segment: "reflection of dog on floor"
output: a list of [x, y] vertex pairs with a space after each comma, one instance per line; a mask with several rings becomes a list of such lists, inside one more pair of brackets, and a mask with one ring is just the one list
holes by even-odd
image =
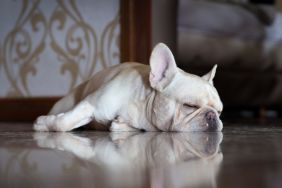
[[[220, 150], [220, 145], [222, 138], [222, 132], [208, 133], [201, 132], [191, 133], [168, 133], [150, 132], [146, 133], [126, 132], [114, 132], [109, 135], [94, 134], [89, 138], [83, 137], [69, 133], [50, 133], [40, 132], [35, 134], [34, 137], [39, 147], [57, 149], [69, 152], [73, 154], [84, 161], [82, 164], [86, 164], [85, 168], [92, 168], [96, 166], [100, 168], [88, 169], [84, 169], [87, 171], [95, 171], [94, 181], [98, 185], [103, 185], [106, 187], [213, 187], [216, 183], [216, 179], [223, 156]], [[81, 162], [76, 164], [81, 165]], [[94, 165], [87, 164], [88, 162]]]
[[101, 71], [88, 81], [80, 85], [73, 91], [55, 104], [48, 116], [39, 116], [34, 125], [34, 129], [38, 131], [68, 131], [86, 124], [93, 120], [101, 124], [110, 125], [110, 131], [132, 131], [140, 129], [148, 131], [160, 130], [165, 131], [220, 131], [222, 128], [222, 123], [218, 116], [222, 110], [223, 106], [216, 89], [213, 85], [213, 80], [216, 70], [216, 66], [208, 73], [201, 77], [186, 73], [177, 67], [173, 56], [168, 47], [163, 44], [158, 44], [154, 49], [150, 58], [150, 66], [137, 63], [124, 63]]

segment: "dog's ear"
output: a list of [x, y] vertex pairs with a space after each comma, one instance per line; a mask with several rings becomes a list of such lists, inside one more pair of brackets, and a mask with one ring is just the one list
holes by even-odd
[[150, 67], [151, 69], [150, 74], [150, 78], [149, 78], [151, 86], [152, 87], [158, 90], [162, 90], [164, 88], [170, 83], [174, 76], [177, 71], [177, 67], [172, 53], [168, 47], [164, 44], [163, 43], [159, 43], [159, 44], [155, 46], [151, 54], [150, 61]]
[[202, 77], [203, 79], [207, 81], [211, 84], [213, 85], [213, 80], [215, 76], [217, 67], [217, 64], [213, 66], [212, 70], [203, 76]]

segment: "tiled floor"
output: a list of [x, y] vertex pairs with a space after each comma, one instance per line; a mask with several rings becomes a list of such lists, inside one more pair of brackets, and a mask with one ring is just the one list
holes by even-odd
[[65, 133], [37, 133], [32, 131], [29, 124], [9, 124], [1, 123], [0, 128], [0, 187], [102, 187], [154, 187], [158, 188], [167, 187], [221, 187], [225, 188], [232, 187], [236, 188], [249, 187], [282, 187], [282, 127], [260, 126], [248, 126], [240, 124], [232, 125], [226, 125], [223, 132], [213, 133], [195, 133], [131, 132], [116, 133], [85, 131], [80, 131]]

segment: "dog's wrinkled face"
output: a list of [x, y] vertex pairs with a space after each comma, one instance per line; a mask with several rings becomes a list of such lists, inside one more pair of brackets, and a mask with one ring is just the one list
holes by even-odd
[[170, 50], [164, 44], [159, 44], [154, 48], [150, 60], [151, 73], [150, 71], [150, 83], [153, 88], [157, 90], [154, 102], [152, 105], [152, 123], [154, 124], [162, 130], [183, 131], [220, 131], [222, 128], [222, 123], [219, 116], [223, 108], [223, 105], [218, 94], [216, 89], [213, 84], [213, 79], [215, 75], [217, 66], [215, 65], [211, 71], [205, 75], [201, 77], [187, 73], [177, 68], [174, 58]]

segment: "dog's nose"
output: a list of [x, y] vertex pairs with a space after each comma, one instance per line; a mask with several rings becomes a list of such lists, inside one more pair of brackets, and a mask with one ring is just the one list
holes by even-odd
[[207, 131], [216, 131], [218, 129], [218, 125], [217, 116], [216, 112], [212, 111], [208, 111], [205, 115], [205, 117], [207, 124]]

